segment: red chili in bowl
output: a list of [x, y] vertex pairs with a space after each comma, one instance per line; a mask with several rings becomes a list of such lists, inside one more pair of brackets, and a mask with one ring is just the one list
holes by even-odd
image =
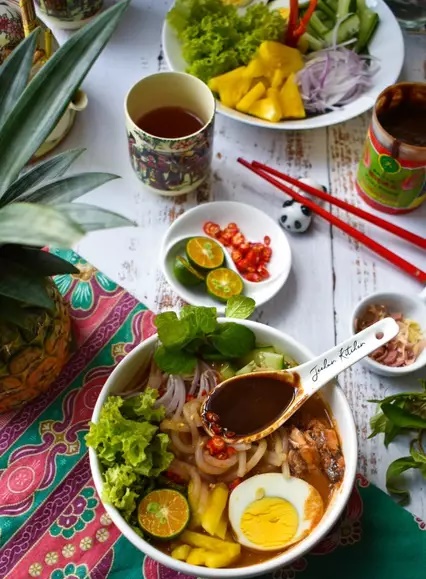
[[269, 236], [264, 236], [263, 242], [249, 242], [240, 230], [236, 223], [230, 223], [223, 229], [216, 223], [209, 221], [204, 224], [203, 229], [205, 234], [218, 240], [227, 248], [234, 263], [238, 271], [242, 277], [249, 281], [255, 282], [259, 282], [269, 278], [270, 276], [267, 266], [272, 256], [272, 250], [270, 246], [271, 240]]

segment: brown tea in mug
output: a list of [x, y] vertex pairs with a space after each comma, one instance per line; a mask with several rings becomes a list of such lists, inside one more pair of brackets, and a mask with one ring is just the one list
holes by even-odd
[[167, 106], [152, 110], [142, 116], [136, 123], [139, 128], [153, 136], [172, 139], [185, 137], [197, 132], [202, 129], [205, 123], [200, 120], [194, 113], [184, 108], [176, 106]]

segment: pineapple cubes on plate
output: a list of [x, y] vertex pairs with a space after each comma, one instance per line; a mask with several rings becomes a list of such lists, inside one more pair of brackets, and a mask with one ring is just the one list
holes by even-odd
[[278, 122], [284, 119], [298, 119], [306, 116], [301, 95], [296, 80], [296, 73], [303, 68], [304, 64], [301, 52], [278, 42], [270, 41], [264, 41], [260, 46], [256, 55], [247, 66], [243, 66], [222, 75], [210, 79], [208, 84], [211, 90], [218, 95], [222, 104], [226, 106], [271, 122]]

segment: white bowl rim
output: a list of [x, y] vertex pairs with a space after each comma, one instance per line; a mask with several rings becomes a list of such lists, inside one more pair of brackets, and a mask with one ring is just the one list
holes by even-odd
[[[101, 501], [104, 507], [119, 530], [135, 547], [148, 556], [165, 566], [181, 573], [208, 579], [231, 578], [245, 578], [265, 574], [286, 565], [299, 558], [311, 550], [330, 530], [338, 520], [344, 509], [352, 492], [356, 476], [358, 443], [354, 419], [347, 399], [341, 387], [336, 382], [334, 389], [338, 403], [345, 414], [346, 425], [348, 429], [345, 439], [345, 444], [353, 450], [352, 456], [356, 459], [345, 464], [345, 476], [339, 491], [333, 498], [332, 507], [327, 509], [328, 513], [328, 520], [320, 522], [310, 535], [292, 548], [280, 555], [258, 564], [242, 567], [215, 569], [192, 565], [176, 560], [162, 552], [136, 534], [125, 521], [116, 508]], [[101, 408], [108, 396], [117, 375], [123, 370], [124, 366], [138, 356], [147, 347], [155, 343], [157, 339], [157, 333], [142, 342], [131, 351], [114, 369], [105, 383], [98, 397], [92, 416], [92, 422], [97, 422]], [[307, 348], [287, 334], [264, 324], [249, 320], [225, 318], [218, 318], [219, 323], [233, 321], [246, 325], [256, 333], [256, 329], [267, 327], [272, 339], [285, 340], [300, 351], [302, 357], [313, 358], [313, 353]], [[102, 476], [95, 450], [89, 447], [89, 456], [91, 472], [98, 495], [101, 497], [102, 487]]]
[[[350, 332], [354, 334], [354, 323], [360, 311], [374, 300], [383, 301], [393, 298], [410, 301], [417, 307], [422, 307], [426, 310], [426, 304], [420, 296], [425, 290], [419, 294], [411, 294], [405, 295], [400, 292], [375, 292], [368, 295], [358, 302], [353, 311], [350, 320]], [[361, 361], [370, 367], [371, 371], [391, 377], [394, 376], [401, 376], [410, 374], [419, 370], [426, 366], [426, 350], [424, 350], [413, 364], [408, 366], [398, 367], [387, 366], [378, 362], [367, 356]], [[426, 328], [422, 328], [424, 332]]]

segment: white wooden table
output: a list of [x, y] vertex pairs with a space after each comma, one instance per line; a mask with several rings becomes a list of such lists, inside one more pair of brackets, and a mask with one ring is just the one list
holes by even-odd
[[[83, 147], [88, 149], [76, 169], [108, 171], [122, 176], [122, 180], [113, 182], [85, 196], [84, 200], [121, 213], [137, 221], [139, 227], [94, 233], [86, 237], [76, 248], [84, 257], [155, 311], [178, 308], [181, 302], [163, 278], [158, 266], [159, 242], [174, 219], [194, 205], [211, 200], [236, 200], [252, 204], [276, 219], [283, 200], [282, 196], [236, 162], [237, 155], [270, 163], [297, 177], [309, 176], [322, 183], [334, 194], [355, 205], [364, 206], [355, 192], [353, 181], [370, 117], [366, 114], [346, 123], [325, 129], [295, 132], [279, 132], [255, 129], [217, 116], [215, 148], [211, 183], [196, 194], [175, 198], [159, 197], [144, 191], [129, 164], [123, 112], [124, 97], [131, 86], [142, 77], [166, 69], [161, 48], [161, 26], [172, 0], [133, 0], [121, 24], [84, 83], [89, 99], [88, 110], [78, 115], [77, 122], [62, 148]], [[395, 269], [317, 217], [309, 233], [289, 237], [293, 254], [292, 272], [282, 291], [270, 302], [256, 312], [254, 318], [289, 333], [318, 354], [348, 336], [350, 314], [356, 303], [368, 293], [394, 288], [409, 293], [421, 291], [418, 283]], [[366, 401], [370, 398], [380, 398], [387, 394], [419, 386], [415, 379], [389, 380], [370, 374], [360, 363], [340, 377], [340, 382], [350, 402], [358, 428], [359, 448], [359, 471], [383, 489], [387, 464], [396, 457], [408, 454], [407, 440], [396, 442], [386, 451], [380, 436], [368, 441], [370, 419], [375, 407]], [[404, 80], [426, 80], [426, 34], [406, 37], [406, 56], [403, 76]], [[426, 256], [421, 251], [365, 223], [356, 223], [359, 229], [426, 270]], [[412, 501], [408, 508], [419, 516], [426, 517], [426, 484], [418, 474], [412, 477]], [[418, 233], [426, 233], [426, 205], [410, 215], [389, 219]], [[357, 220], [338, 210], [332, 210], [354, 225]], [[60, 40], [66, 39], [66, 32], [55, 31]]]

